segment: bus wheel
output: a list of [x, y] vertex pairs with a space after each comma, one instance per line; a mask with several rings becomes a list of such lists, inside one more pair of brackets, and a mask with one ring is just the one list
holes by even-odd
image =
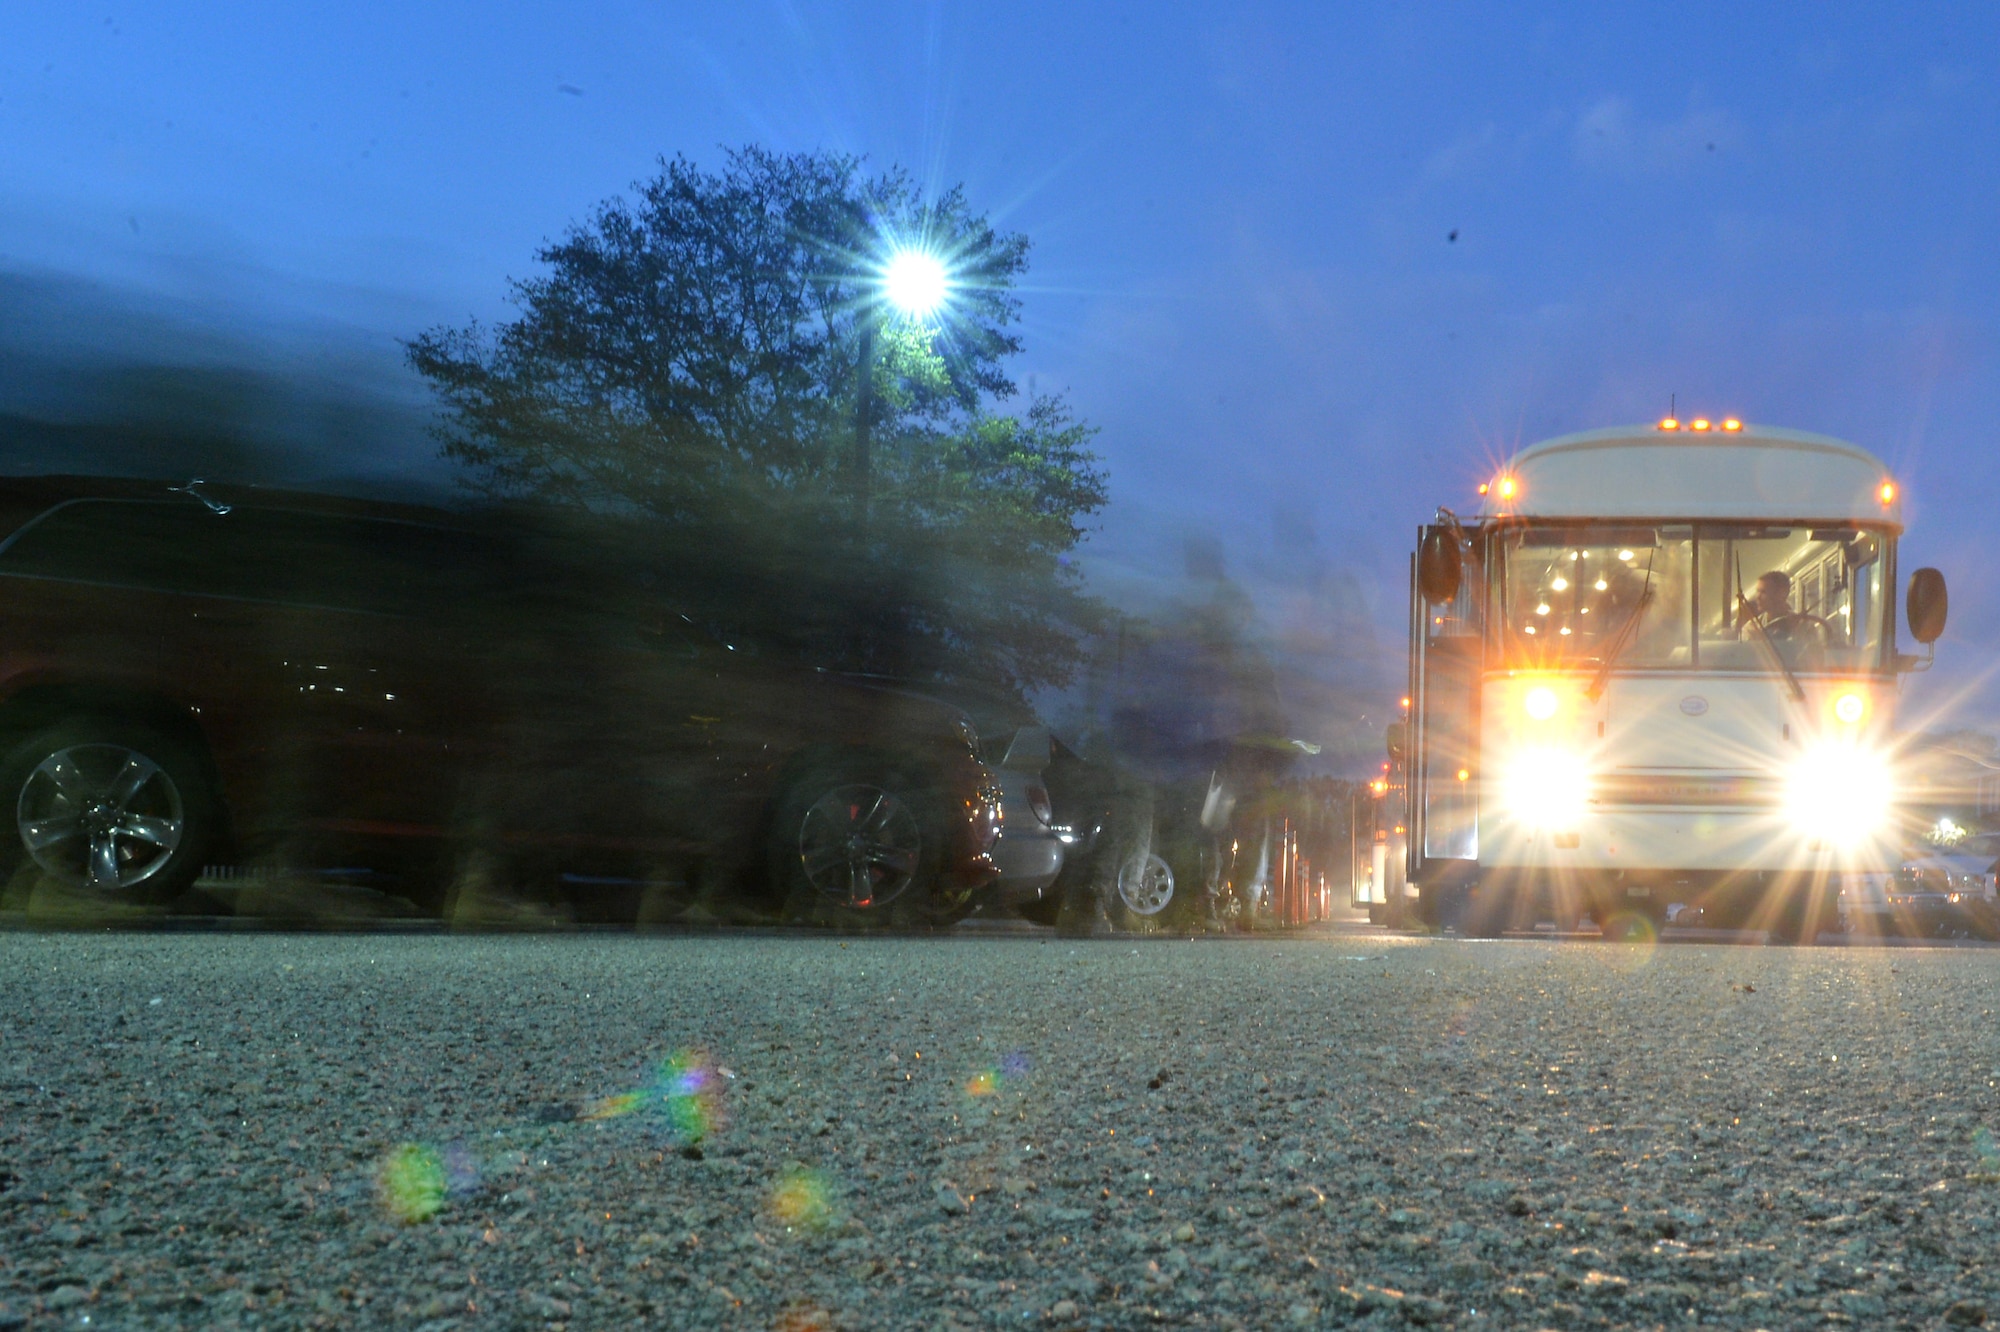
[[1815, 946], [1821, 932], [1834, 928], [1837, 922], [1837, 906], [1828, 895], [1808, 890], [1791, 893], [1772, 919], [1767, 934], [1767, 943], [1776, 946]]
[[1514, 905], [1514, 894], [1506, 889], [1492, 884], [1473, 884], [1463, 890], [1459, 912], [1459, 932], [1465, 938], [1494, 939], [1501, 938], [1509, 924]]

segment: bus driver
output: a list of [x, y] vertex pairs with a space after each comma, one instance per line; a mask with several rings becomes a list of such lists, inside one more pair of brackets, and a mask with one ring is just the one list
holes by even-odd
[[1790, 604], [1791, 582], [1789, 574], [1773, 569], [1760, 576], [1750, 594], [1740, 599], [1738, 613], [1739, 636], [1746, 640], [1755, 639], [1758, 630], [1775, 643], [1786, 643], [1798, 646], [1825, 647], [1826, 625], [1820, 617], [1793, 611]]

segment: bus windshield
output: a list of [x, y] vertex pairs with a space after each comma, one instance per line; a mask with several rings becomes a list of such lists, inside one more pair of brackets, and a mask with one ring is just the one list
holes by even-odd
[[1688, 621], [1693, 565], [1693, 532], [1683, 528], [1579, 527], [1520, 530], [1503, 536], [1502, 618], [1511, 639], [1509, 655], [1534, 663], [1598, 664], [1615, 647], [1621, 668], [1687, 666], [1691, 658]]
[[1699, 548], [1697, 627], [1699, 664], [1705, 669], [1756, 671], [1770, 669], [1769, 658], [1774, 652], [1797, 672], [1866, 670], [1880, 663], [1884, 641], [1884, 537], [1861, 529], [1703, 525], [1697, 532]]
[[1609, 656], [1620, 670], [1675, 669], [1776, 672], [1780, 665], [1804, 672], [1866, 670], [1881, 662], [1884, 643], [1883, 536], [1856, 528], [1820, 528], [1701, 524], [1639, 526], [1608, 524], [1516, 529], [1496, 534], [1496, 621], [1509, 663], [1530, 667], [1600, 667]]

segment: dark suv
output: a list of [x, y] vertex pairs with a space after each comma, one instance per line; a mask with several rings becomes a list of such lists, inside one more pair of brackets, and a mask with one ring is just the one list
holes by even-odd
[[210, 864], [387, 865], [436, 891], [469, 854], [502, 855], [517, 875], [561, 875], [573, 883], [657, 880], [758, 883], [781, 903], [918, 922], [952, 918], [991, 877], [998, 796], [964, 715], [933, 700], [764, 660], [701, 632], [662, 594], [607, 572], [617, 561], [521, 519], [259, 489], [41, 476], [0, 481], [0, 796], [17, 823], [6, 856], [62, 880], [139, 899], [174, 899]]

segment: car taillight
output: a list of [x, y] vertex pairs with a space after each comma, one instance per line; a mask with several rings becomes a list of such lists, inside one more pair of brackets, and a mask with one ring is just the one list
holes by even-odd
[[1027, 800], [1031, 811], [1039, 822], [1045, 825], [1052, 824], [1052, 805], [1048, 790], [1043, 784], [1036, 782], [1028, 785], [1026, 789]]

